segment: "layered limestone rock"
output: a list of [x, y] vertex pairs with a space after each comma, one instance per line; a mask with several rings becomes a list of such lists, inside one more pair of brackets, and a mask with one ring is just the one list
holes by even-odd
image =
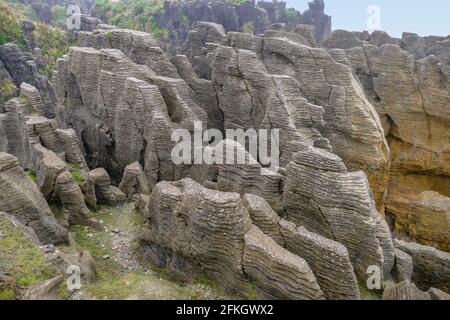
[[409, 218], [410, 223], [411, 237], [415, 238], [421, 243], [433, 246], [440, 250], [450, 252], [450, 198], [443, 196], [436, 192], [424, 192], [419, 195], [419, 199], [411, 203]]
[[315, 26], [315, 37], [318, 42], [324, 41], [328, 38], [331, 33], [332, 22], [331, 21], [331, 17], [324, 13], [325, 5], [323, 0], [314, 0], [308, 3], [309, 9], [304, 12], [301, 17], [300, 22], [303, 24], [307, 24]]
[[297, 153], [294, 160], [287, 166], [287, 176], [283, 196], [283, 202], [286, 213], [287, 219], [299, 225], [304, 226], [310, 231], [341, 243], [347, 248], [349, 255], [358, 277], [363, 279], [367, 277], [367, 268], [372, 265], [376, 265], [383, 269], [386, 279], [394, 264], [394, 252], [389, 230], [387, 225], [376, 210], [371, 195], [367, 179], [363, 172], [348, 172], [342, 160], [337, 156], [326, 151], [315, 148], [309, 147]]
[[245, 243], [243, 262], [243, 270], [255, 283], [256, 287], [256, 291], [260, 298], [267, 299], [285, 299], [308, 300], [316, 300], [323, 299], [323, 294], [318, 284], [314, 275], [305, 260], [282, 248], [272, 239], [253, 225], [244, 237]]
[[429, 294], [418, 289], [415, 284], [410, 282], [406, 280], [394, 286], [388, 287], [385, 290], [383, 294], [383, 300], [432, 300]]
[[33, 145], [34, 155], [34, 166], [37, 177], [37, 184], [48, 203], [51, 205], [54, 212], [58, 212], [58, 222], [62, 225], [67, 227], [72, 224], [98, 226], [95, 222], [89, 219], [90, 212], [86, 206], [84, 196], [80, 187], [74, 177], [68, 164], [62, 160], [52, 151], [39, 144]]
[[65, 109], [61, 121], [65, 127], [68, 122], [76, 132], [85, 150], [87, 163], [91, 168], [103, 167], [111, 174], [112, 180], [118, 183], [126, 166], [137, 161], [143, 164], [150, 186], [160, 180], [175, 180], [182, 176], [182, 168], [174, 168], [171, 162], [170, 154], [174, 144], [171, 140], [173, 130], [180, 127], [193, 130], [195, 120], [206, 123], [206, 114], [195, 102], [194, 94], [190, 88], [183, 80], [160, 76], [146, 66], [133, 63], [121, 51], [109, 49], [98, 50], [91, 48], [72, 48], [67, 58], [59, 61], [58, 78], [62, 85], [59, 91], [61, 107]]
[[123, 177], [121, 182], [119, 188], [122, 192], [126, 194], [127, 198], [129, 199], [133, 198], [133, 196], [141, 194], [148, 195], [151, 193], [151, 190], [146, 176], [141, 165], [137, 162], [129, 165], [125, 168]]
[[13, 99], [6, 102], [0, 113], [0, 151], [9, 153], [17, 157], [22, 167], [26, 169], [29, 169], [31, 165], [31, 161], [32, 153], [30, 149], [30, 145], [27, 130], [26, 119], [22, 111], [21, 112], [23, 106], [18, 99]]
[[247, 194], [242, 198], [249, 213], [253, 223], [265, 234], [292, 253], [304, 259], [309, 265], [314, 274], [326, 299], [359, 299], [359, 293], [357, 281], [349, 257], [347, 249], [339, 243], [310, 232], [303, 227], [298, 227], [294, 224], [279, 217], [265, 200], [255, 195]]
[[101, 168], [97, 168], [89, 172], [88, 181], [87, 180], [88, 190], [88, 197], [91, 198], [96, 199], [96, 203], [100, 204], [104, 204], [114, 206], [125, 201], [127, 196], [118, 188], [112, 185], [108, 174], [105, 169]]
[[395, 263], [393, 273], [393, 275], [396, 281], [401, 282], [406, 280], [411, 281], [412, 277], [413, 269], [413, 260], [411, 256], [397, 248], [395, 250]]
[[100, 24], [95, 32], [79, 32], [79, 47], [92, 47], [98, 49], [115, 49], [120, 51], [126, 55], [130, 60], [138, 64], [146, 65], [151, 69], [161, 76], [173, 78], [179, 78], [176, 70], [157, 43], [148, 33], [131, 30], [118, 29], [112, 26]]
[[44, 105], [40, 95], [37, 89], [33, 86], [25, 82], [20, 85], [20, 97], [28, 100], [30, 105], [30, 113], [43, 113], [44, 111]]
[[44, 106], [43, 114], [47, 117], [52, 118], [56, 117], [55, 105], [56, 107], [56, 97], [55, 90], [50, 82], [46, 77], [39, 74], [36, 62], [31, 56], [25, 55], [17, 45], [10, 43], [0, 46], [0, 59], [4, 68], [9, 74], [18, 89], [22, 83], [27, 83], [37, 88], [42, 99]]
[[432, 247], [425, 246], [415, 243], [410, 243], [400, 240], [395, 240], [395, 246], [412, 257], [413, 261], [413, 266], [412, 281], [422, 290], [427, 290], [431, 287], [437, 288], [449, 293], [450, 291], [450, 254], [445, 252], [440, 251]]
[[19, 164], [17, 158], [1, 151], [0, 156], [0, 202], [2, 205], [2, 210], [16, 217], [20, 222], [34, 230], [38, 238], [42, 244], [49, 244], [47, 243], [60, 244], [68, 241], [68, 232], [57, 223], [47, 203], [36, 185], [25, 173]]
[[147, 257], [161, 267], [167, 267], [184, 276], [192, 276], [201, 272], [220, 284], [229, 292], [244, 296], [249, 294], [249, 279], [254, 283], [258, 296], [268, 298], [321, 299], [323, 295], [314, 275], [305, 260], [283, 248], [252, 224], [249, 214], [238, 193], [227, 193], [208, 189], [189, 179], [174, 182], [160, 182], [155, 186], [145, 211], [148, 230], [141, 235], [141, 244]]
[[407, 234], [410, 230], [409, 208], [412, 202], [419, 200], [420, 193], [431, 190], [438, 192], [445, 196], [450, 196], [449, 159], [449, 111], [450, 91], [447, 69], [447, 64], [436, 56], [429, 55], [418, 60], [410, 53], [393, 44], [373, 45], [362, 42], [359, 46], [345, 50], [348, 60], [363, 86], [368, 97], [380, 116], [391, 151], [391, 162], [389, 188], [385, 209], [394, 220], [396, 231], [400, 234]]
[[378, 207], [382, 212], [388, 182], [389, 150], [379, 118], [374, 108], [366, 97], [362, 88], [345, 58], [345, 54], [336, 53], [328, 54], [324, 48], [312, 48], [306, 39], [299, 34], [276, 31], [268, 31], [264, 37], [233, 33], [228, 33], [228, 43], [232, 48], [221, 45], [207, 45], [207, 59], [212, 69], [212, 80], [215, 85], [220, 108], [223, 113], [225, 128], [280, 128], [281, 165], [285, 167], [298, 147], [299, 142], [331, 150], [328, 139], [334, 151], [343, 159], [349, 170], [364, 170], [368, 177]]

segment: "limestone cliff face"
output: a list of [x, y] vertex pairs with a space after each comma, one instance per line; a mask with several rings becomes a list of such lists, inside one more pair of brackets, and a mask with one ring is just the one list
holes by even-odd
[[333, 46], [340, 46], [341, 40], [348, 44], [348, 37], [353, 37], [352, 45], [346, 45], [345, 53], [350, 65], [361, 82], [368, 97], [380, 116], [391, 151], [391, 163], [386, 210], [394, 218], [396, 230], [401, 234], [409, 232], [411, 226], [410, 213], [411, 202], [419, 201], [419, 195], [423, 192], [431, 190], [448, 197], [450, 192], [449, 154], [450, 136], [450, 80], [448, 72], [449, 62], [445, 52], [446, 38], [423, 38], [405, 33], [398, 46], [386, 40], [376, 46], [359, 40], [351, 33], [339, 33], [329, 39], [334, 38]]

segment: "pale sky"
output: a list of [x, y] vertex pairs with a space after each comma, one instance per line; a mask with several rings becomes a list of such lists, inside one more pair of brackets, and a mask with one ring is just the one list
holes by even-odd
[[[381, 29], [388, 32], [391, 36], [400, 37], [404, 31], [417, 33], [422, 36], [431, 35], [436, 35], [445, 36], [450, 35], [450, 0], [342, 0], [325, 0], [325, 12], [332, 17], [333, 29], [343, 29], [351, 31], [358, 31], [367, 30], [367, 20], [369, 16], [367, 13], [367, 8], [372, 5], [377, 5], [380, 9], [380, 13]], [[289, 7], [293, 7], [303, 12], [308, 8], [307, 2], [311, 0], [284, 0]]]

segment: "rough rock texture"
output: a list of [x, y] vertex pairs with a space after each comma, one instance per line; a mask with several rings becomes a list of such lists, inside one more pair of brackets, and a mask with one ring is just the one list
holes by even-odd
[[126, 195], [118, 188], [112, 185], [108, 174], [105, 169], [101, 168], [97, 168], [89, 172], [88, 180], [88, 184], [94, 187], [94, 196], [98, 204], [105, 204], [115, 206], [120, 203], [126, 201]]
[[383, 266], [384, 271], [390, 272], [394, 263], [394, 250], [387, 225], [376, 210], [375, 205], [371, 197], [368, 182], [363, 172], [348, 173], [345, 166], [340, 158], [326, 151], [309, 147], [295, 154], [295, 160], [290, 163], [287, 168], [287, 176], [283, 194], [284, 198], [283, 204], [286, 211], [287, 219], [299, 225], [305, 226], [308, 230], [341, 243], [347, 248], [357, 276], [363, 279], [367, 276], [367, 268], [371, 265]]
[[450, 294], [448, 294], [440, 290], [435, 288], [430, 288], [427, 293], [430, 295], [432, 301], [433, 300], [441, 300], [450, 301]]
[[221, 285], [229, 291], [239, 294], [245, 294], [248, 290], [248, 284], [244, 278], [242, 267], [242, 262], [244, 247], [244, 236], [249, 230], [251, 223], [250, 218], [242, 203], [239, 195], [235, 193], [226, 193], [209, 190], [188, 179], [177, 182], [161, 182], [156, 185], [152, 193], [145, 215], [149, 230], [143, 234], [141, 241], [147, 257], [161, 267], [168, 267], [179, 273], [189, 276], [200, 267], [206, 275]]
[[155, 186], [145, 211], [148, 230], [142, 234], [141, 240], [146, 256], [159, 266], [169, 268], [187, 277], [202, 272], [225, 288], [229, 292], [243, 296], [249, 295], [248, 276], [255, 285], [257, 293], [260, 297], [310, 299], [321, 299], [323, 295], [314, 275], [306, 262], [301, 258], [283, 248], [252, 224], [249, 214], [238, 193], [228, 193], [207, 189], [190, 179], [184, 179], [176, 182], [160, 182]]
[[272, 239], [261, 231], [256, 226], [252, 226], [249, 231], [244, 235], [245, 245], [243, 261], [243, 270], [255, 283], [257, 295], [261, 298], [266, 299], [277, 299], [316, 300], [323, 299], [323, 294], [319, 286], [313, 273], [305, 260], [282, 248]]
[[0, 156], [0, 202], [2, 205], [2, 210], [12, 215], [25, 225], [33, 229], [42, 244], [49, 244], [47, 243], [60, 244], [68, 241], [68, 231], [58, 225], [47, 203], [36, 185], [25, 173], [19, 164], [17, 158], [1, 151]]
[[6, 152], [13, 155], [18, 158], [21, 166], [26, 169], [29, 169], [31, 165], [31, 153], [29, 139], [27, 131], [26, 118], [21, 110], [23, 106], [18, 99], [13, 99], [6, 102], [0, 113], [0, 151]]
[[123, 177], [119, 187], [120, 190], [125, 193], [128, 199], [131, 199], [134, 195], [139, 194], [149, 195], [151, 192], [150, 186], [146, 176], [141, 165], [137, 161], [135, 163], [128, 165], [125, 169]]
[[245, 129], [280, 128], [281, 165], [285, 166], [298, 147], [299, 142], [327, 149], [333, 149], [344, 161], [350, 170], [364, 170], [368, 176], [378, 208], [383, 211], [388, 179], [389, 159], [389, 151], [382, 126], [374, 108], [367, 99], [361, 86], [346, 63], [345, 55], [338, 52], [330, 54], [321, 48], [312, 48], [306, 39], [299, 34], [276, 31], [268, 31], [264, 37], [235, 33], [228, 33], [228, 43], [232, 48], [222, 45], [208, 45], [206, 57], [212, 69], [211, 79], [215, 85], [219, 106], [224, 118], [224, 127]]
[[419, 195], [419, 199], [411, 203], [409, 218], [410, 224], [411, 236], [423, 244], [433, 246], [440, 250], [450, 252], [450, 198], [443, 196], [436, 192], [424, 192]]
[[413, 260], [413, 268], [412, 281], [417, 284], [418, 287], [423, 290], [427, 290], [431, 287], [437, 288], [449, 293], [450, 291], [450, 254], [445, 252], [440, 251], [434, 248], [414, 243], [408, 243], [401, 240], [395, 240], [395, 246], [411, 256]]
[[395, 263], [393, 271], [393, 274], [396, 281], [401, 282], [406, 280], [411, 281], [412, 277], [413, 269], [413, 260], [411, 256], [404, 252], [399, 249], [395, 248]]
[[33, 86], [25, 82], [20, 85], [20, 97], [28, 100], [31, 108], [30, 113], [43, 113], [44, 111], [44, 105], [42, 101], [41, 97], [37, 89]]
[[60, 121], [64, 127], [69, 124], [76, 132], [85, 152], [88, 165], [92, 168], [104, 167], [115, 182], [119, 182], [126, 166], [137, 161], [145, 165], [145, 171], [151, 186], [160, 180], [173, 180], [181, 177], [181, 169], [172, 166], [170, 155], [174, 143], [170, 140], [174, 128], [182, 127], [192, 131], [194, 121], [206, 122], [206, 113], [195, 103], [194, 94], [188, 85], [183, 80], [160, 76], [146, 66], [133, 63], [121, 51], [109, 49], [96, 50], [91, 48], [72, 48], [67, 58], [59, 61], [58, 78], [62, 85], [59, 91], [61, 111], [66, 106]]
[[[410, 231], [409, 209], [411, 202], [418, 200], [422, 192], [432, 190], [440, 193], [445, 196], [450, 196], [449, 179], [450, 158], [449, 153], [449, 108], [450, 94], [448, 66], [444, 59], [434, 55], [416, 54], [417, 60], [414, 55], [394, 44], [372, 45], [362, 41], [359, 45], [345, 50], [348, 63], [358, 77], [368, 97], [380, 116], [391, 152], [391, 163], [389, 183], [389, 193], [386, 200], [386, 211], [394, 221], [396, 231], [400, 234], [406, 234]], [[416, 50], [410, 44], [408, 48], [404, 42], [401, 46], [412, 52]], [[333, 48], [330, 52], [343, 52]]]
[[324, 294], [325, 298], [330, 299], [359, 299], [358, 285], [347, 250], [343, 245], [308, 231], [303, 227], [298, 227], [294, 224], [279, 217], [265, 200], [255, 195], [247, 194], [242, 198], [249, 213], [253, 223], [264, 233], [290, 252], [306, 260], [314, 274]]
[[53, 118], [56, 116], [55, 110], [56, 102], [56, 98], [55, 91], [52, 85], [46, 77], [39, 74], [36, 64], [33, 58], [24, 54], [19, 47], [13, 44], [7, 44], [0, 46], [0, 59], [2, 62], [4, 68], [9, 73], [18, 89], [24, 82], [36, 87], [42, 98], [44, 105], [44, 114], [46, 117]]
[[383, 294], [383, 300], [432, 300], [429, 294], [418, 289], [415, 284], [410, 282], [406, 280], [394, 286], [388, 287], [385, 290]]

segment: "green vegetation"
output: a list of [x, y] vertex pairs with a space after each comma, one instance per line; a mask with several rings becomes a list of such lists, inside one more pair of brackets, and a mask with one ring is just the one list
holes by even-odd
[[130, 1], [114, 2], [111, 0], [97, 0], [95, 7], [96, 15], [102, 19], [120, 28], [131, 29], [142, 31], [150, 33], [156, 38], [161, 39], [165, 39], [168, 35], [167, 31], [161, 28], [158, 21], [154, 15], [163, 12], [163, 0], [142, 0]]
[[81, 172], [77, 164], [72, 162], [68, 165], [70, 166], [69, 170], [72, 175], [77, 183], [79, 185], [83, 184], [86, 180], [86, 179]]
[[16, 292], [27, 288], [32, 285], [49, 279], [56, 275], [56, 271], [46, 265], [44, 255], [40, 248], [19, 228], [14, 225], [8, 220], [0, 217], [0, 249], [0, 269], [6, 274], [10, 275], [7, 286], [0, 286], [0, 299], [11, 299], [15, 298]]
[[242, 26], [241, 31], [245, 33], [248, 33], [253, 34], [255, 30], [255, 27], [252, 21], [250, 21], [246, 23]]
[[286, 20], [288, 23], [297, 20], [297, 13], [296, 9], [292, 8], [288, 8], [286, 11]]
[[10, 80], [5, 80], [0, 83], [0, 95], [5, 98], [9, 98], [15, 96], [16, 92], [17, 92], [17, 88], [14, 83]]
[[41, 50], [45, 63], [47, 67], [47, 72], [48, 76], [51, 76], [57, 67], [56, 63], [57, 59], [61, 58], [68, 53], [70, 45], [68, 37], [68, 33], [62, 30], [40, 23], [38, 23], [35, 30], [36, 40]]
[[9, 4], [3, 0], [0, 0], [0, 45], [10, 42], [15, 43], [20, 46], [24, 48], [24, 42], [20, 22], [22, 18], [20, 14]]
[[32, 170], [30, 170], [26, 172], [27, 174], [31, 179], [34, 183], [37, 183], [37, 177], [36, 173]]

